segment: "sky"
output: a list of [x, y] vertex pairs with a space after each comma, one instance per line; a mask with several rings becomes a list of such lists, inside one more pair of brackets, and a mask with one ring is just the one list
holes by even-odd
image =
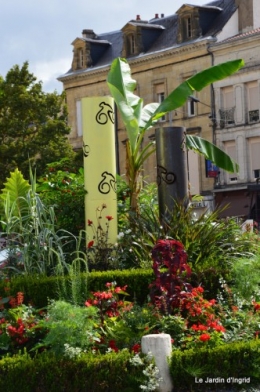
[[[44, 92], [62, 91], [62, 83], [57, 81], [57, 77], [65, 73], [70, 69], [72, 60], [72, 43], [76, 37], [82, 37], [82, 29], [91, 29], [97, 34], [119, 30], [129, 21], [136, 18], [139, 14], [142, 20], [152, 20], [156, 14], [172, 15], [186, 2], [182, 0], [109, 0], [44, 0], [0, 0], [0, 76], [5, 77], [7, 72], [16, 64], [21, 67], [25, 61], [29, 61], [29, 69], [36, 77], [38, 81], [42, 81]], [[188, 0], [187, 4], [202, 5], [210, 1], [204, 0]]]

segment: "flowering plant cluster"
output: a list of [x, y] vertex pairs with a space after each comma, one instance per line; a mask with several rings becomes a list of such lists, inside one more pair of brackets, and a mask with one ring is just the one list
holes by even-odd
[[88, 227], [91, 227], [93, 233], [92, 237], [87, 243], [87, 247], [86, 251], [87, 253], [87, 258], [91, 268], [98, 269], [107, 270], [113, 261], [113, 245], [109, 241], [109, 227], [110, 223], [114, 218], [110, 215], [105, 215], [105, 224], [103, 221], [103, 211], [108, 207], [103, 203], [101, 207], [97, 207], [96, 212], [96, 219], [97, 223], [95, 225], [92, 220], [88, 219], [87, 222]]
[[186, 333], [184, 338], [182, 339], [181, 344], [182, 348], [189, 348], [192, 346], [199, 346], [207, 343], [208, 346], [215, 346], [224, 342], [224, 334], [226, 330], [222, 323], [222, 319], [218, 316], [219, 310], [216, 299], [208, 300], [203, 297], [204, 288], [200, 287], [193, 288], [191, 292], [185, 293], [180, 300], [180, 305], [179, 312], [185, 321]]
[[24, 295], [22, 292], [18, 292], [16, 296], [12, 296], [4, 298], [0, 298], [0, 355], [10, 354], [14, 354], [25, 348], [29, 350], [45, 336], [46, 332], [41, 326], [40, 322], [43, 318], [45, 313], [42, 311], [38, 311], [31, 306], [27, 306], [23, 303], [24, 299]]
[[127, 286], [119, 287], [121, 286], [116, 286], [116, 282], [109, 282], [106, 285], [107, 290], [105, 291], [92, 292], [92, 298], [85, 301], [85, 306], [89, 307], [90, 306], [94, 306], [98, 307], [101, 325], [104, 325], [105, 320], [105, 316], [112, 317], [116, 317], [120, 315], [120, 312], [126, 311], [130, 309], [132, 305], [131, 303], [127, 302], [122, 299], [120, 299], [120, 295], [128, 295], [126, 291]]

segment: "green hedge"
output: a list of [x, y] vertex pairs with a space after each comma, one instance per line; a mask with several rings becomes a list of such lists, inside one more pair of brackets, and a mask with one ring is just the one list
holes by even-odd
[[[129, 361], [131, 354], [126, 351], [111, 353], [105, 355], [91, 354], [86, 354], [77, 359], [59, 359], [49, 352], [40, 353], [34, 358], [24, 355], [16, 356], [12, 358], [8, 357], [0, 360], [0, 391], [17, 392], [17, 390], [24, 392], [30, 392], [34, 391], [41, 392], [109, 392], [113, 391], [128, 392], [137, 392], [144, 381], [143, 368], [131, 365]], [[173, 351], [170, 361], [170, 371], [174, 386], [173, 392], [204, 391], [236, 391], [242, 389], [248, 391], [260, 384], [260, 340], [249, 342], [228, 344], [209, 350], [204, 349], [183, 351]], [[204, 383], [210, 378], [216, 381], [211, 383]]]
[[[86, 274], [81, 274], [82, 284], [82, 297], [87, 299], [90, 292], [94, 292], [100, 290], [104, 291], [106, 282], [116, 281], [119, 286], [127, 285], [127, 293], [131, 296], [126, 299], [137, 301], [137, 303], [142, 304], [146, 302], [149, 294], [149, 285], [154, 279], [154, 275], [152, 269], [147, 270], [141, 269], [134, 270], [118, 270], [99, 272], [92, 272], [87, 275], [87, 281], [86, 278]], [[58, 299], [58, 287], [61, 285], [64, 278], [60, 277], [19, 276], [12, 279], [10, 283], [10, 294], [15, 296], [18, 291], [22, 291], [25, 295], [25, 303], [32, 302], [38, 308], [44, 307], [48, 304], [48, 299]], [[6, 297], [7, 294], [5, 290], [6, 283], [2, 281], [0, 283], [0, 297]], [[70, 285], [70, 280], [67, 276], [65, 281], [68, 288]]]
[[[170, 371], [173, 381], [174, 387], [174, 391], [182, 392], [193, 391], [217, 391], [226, 389], [229, 390], [238, 390], [242, 388], [249, 391], [251, 386], [260, 385], [260, 340], [255, 340], [250, 342], [231, 343], [211, 349], [205, 349], [181, 351], [173, 351], [170, 361]], [[211, 383], [206, 383], [207, 378], [216, 380]]]
[[0, 360], [0, 391], [13, 392], [21, 391], [22, 392], [90, 392], [109, 392], [113, 391], [128, 392], [137, 392], [145, 377], [142, 372], [143, 368], [134, 366], [129, 363], [130, 355], [127, 351], [118, 353], [111, 353], [104, 355], [86, 355], [78, 359], [58, 359], [48, 353], [43, 353], [32, 359], [25, 355], [12, 358], [7, 358]]

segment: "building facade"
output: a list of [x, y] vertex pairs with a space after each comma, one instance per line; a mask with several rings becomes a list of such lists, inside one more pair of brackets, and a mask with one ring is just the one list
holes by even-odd
[[[228, 205], [227, 209], [223, 212], [223, 216], [236, 216], [244, 218], [251, 218], [260, 222], [260, 202], [256, 184], [260, 176], [260, 92], [260, 54], [259, 50], [260, 44], [260, 3], [255, 1], [249, 2], [237, 1], [239, 7], [234, 16], [235, 22], [239, 24], [239, 33], [215, 44], [211, 49], [216, 64], [238, 58], [244, 58], [245, 65], [240, 72], [225, 80], [214, 83], [216, 116], [216, 144], [239, 163], [239, 173], [220, 172], [219, 179], [214, 189], [216, 204], [221, 205]], [[245, 4], [250, 7], [250, 13], [245, 8]]]
[[[184, 4], [175, 14], [168, 16], [156, 14], [151, 20], [145, 21], [138, 15], [127, 23], [118, 31], [97, 35], [91, 30], [84, 29], [81, 36], [72, 42], [73, 56], [71, 69], [59, 78], [66, 92], [69, 115], [69, 124], [72, 130], [69, 139], [75, 150], [82, 148], [81, 98], [95, 96], [104, 96], [109, 94], [106, 78], [113, 58], [122, 57], [127, 59], [131, 68], [132, 76], [137, 82], [136, 94], [143, 98], [145, 104], [161, 101], [175, 88], [187, 78], [217, 63], [235, 58], [243, 58], [242, 47], [235, 49], [235, 41], [228, 40], [244, 31], [256, 26], [259, 14], [257, 0], [217, 0], [202, 6]], [[188, 133], [195, 134], [219, 145], [232, 155], [232, 148], [225, 142], [230, 141], [224, 134], [219, 115], [221, 107], [220, 98], [222, 89], [241, 79], [246, 72], [241, 70], [234, 78], [214, 86], [209, 86], [189, 99], [183, 107], [162, 118], [157, 126], [185, 126]], [[192, 152], [188, 152], [188, 168], [191, 193], [211, 197], [215, 195], [219, 202], [223, 201], [217, 194], [220, 186], [229, 185], [231, 177], [224, 173], [212, 170], [204, 158]], [[118, 163], [118, 171], [122, 176], [125, 171], [125, 146], [126, 134], [121, 118], [117, 115], [116, 132]], [[154, 154], [146, 160], [143, 169], [143, 179], [148, 182], [156, 180], [156, 160]], [[154, 138], [155, 129], [151, 129], [146, 134], [144, 144]], [[240, 171], [246, 170], [242, 164]], [[253, 103], [250, 112], [255, 110]], [[257, 145], [252, 142], [252, 149]], [[256, 79], [249, 80], [256, 83]]]

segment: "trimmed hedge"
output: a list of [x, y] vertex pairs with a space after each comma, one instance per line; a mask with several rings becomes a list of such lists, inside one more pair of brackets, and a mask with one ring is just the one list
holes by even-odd
[[[170, 361], [170, 371], [173, 381], [174, 387], [174, 391], [182, 392], [195, 391], [218, 391], [227, 389], [232, 391], [241, 389], [248, 390], [255, 385], [260, 384], [260, 339], [248, 342], [243, 342], [226, 344], [212, 349], [205, 349], [181, 351], [173, 351]], [[206, 383], [207, 378], [216, 380], [211, 383]]]
[[[92, 272], [87, 275], [87, 285], [85, 284], [86, 278], [86, 274], [81, 274], [82, 284], [82, 296], [87, 299], [90, 293], [101, 290], [104, 291], [106, 282], [116, 281], [118, 286], [123, 286], [127, 284], [127, 292], [129, 295], [128, 300], [137, 302], [140, 305], [146, 302], [149, 294], [149, 285], [154, 279], [153, 270], [135, 269], [137, 270], [118, 270], [99, 272]], [[48, 299], [58, 299], [58, 288], [61, 282], [65, 280], [67, 287], [71, 286], [69, 277], [57, 277], [53, 276], [49, 277], [31, 276], [21, 276], [13, 278], [10, 282], [10, 295], [16, 295], [17, 292], [22, 291], [25, 295], [25, 303], [32, 302], [38, 309], [46, 306], [48, 302]], [[5, 290], [6, 283], [0, 280], [0, 297], [6, 297], [7, 294]]]
[[0, 391], [13, 392], [21, 391], [26, 392], [109, 392], [113, 391], [128, 392], [135, 392], [140, 390], [140, 386], [145, 378], [142, 372], [143, 368], [134, 366], [129, 363], [131, 355], [127, 352], [121, 352], [119, 353], [111, 353], [104, 355], [85, 355], [78, 359], [58, 359], [49, 353], [43, 353], [32, 359], [26, 355], [7, 358], [0, 360]]

